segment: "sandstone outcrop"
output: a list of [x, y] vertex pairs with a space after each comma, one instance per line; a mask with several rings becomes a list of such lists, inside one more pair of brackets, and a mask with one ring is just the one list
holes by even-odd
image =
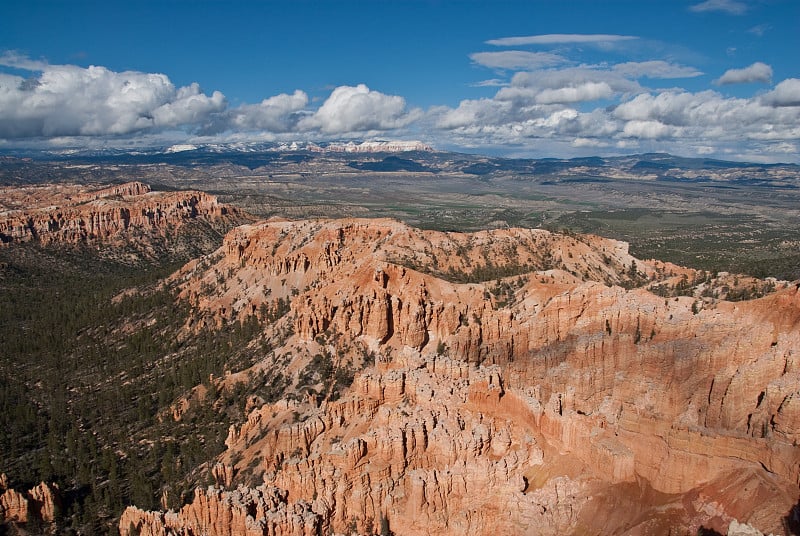
[[24, 524], [36, 521], [51, 524], [56, 520], [60, 507], [59, 487], [42, 482], [26, 492], [19, 492], [8, 486], [6, 475], [1, 473], [0, 478], [0, 526], [5, 523]]
[[120, 522], [121, 535], [211, 534], [218, 536], [313, 536], [319, 534], [325, 512], [316, 513], [311, 504], [301, 501], [289, 504], [285, 492], [270, 486], [260, 486], [256, 488], [241, 487], [232, 491], [223, 491], [219, 488], [197, 489], [192, 503], [185, 506], [178, 512], [159, 513], [142, 511], [130, 506], [123, 512]]
[[[256, 314], [266, 321], [265, 334], [283, 333], [279, 348], [264, 359], [282, 363], [296, 390], [316, 394], [254, 408], [243, 425], [232, 428], [215, 474], [220, 485], [275, 488], [283, 499], [269, 508], [309, 512], [307, 525], [290, 524], [294, 531], [379, 532], [386, 527], [398, 534], [527, 534], [695, 533], [701, 526], [724, 532], [734, 520], [777, 534], [800, 494], [800, 390], [800, 285], [777, 282], [775, 291], [759, 299], [734, 303], [708, 296], [700, 287], [665, 296], [649, 291], [657, 285], [681, 286], [680, 280], [714, 281], [691, 270], [633, 258], [624, 243], [595, 237], [554, 234], [541, 230], [509, 229], [467, 234], [420, 231], [387, 219], [337, 221], [269, 222], [235, 228], [215, 254], [191, 263], [172, 277], [199, 316], [192, 330]], [[197, 530], [197, 516], [225, 517], [260, 534], [279, 533], [260, 522], [268, 508], [220, 512], [217, 506], [197, 506], [204, 512], [150, 513], [129, 510], [120, 525], [153, 534]], [[375, 364], [362, 370], [339, 399], [307, 370], [319, 352], [329, 352], [333, 368], [364, 367], [367, 352], [375, 355]], [[215, 488], [195, 500], [202, 504], [213, 495], [226, 504], [227, 493]]]
[[163, 235], [174, 232], [187, 222], [194, 220], [215, 221], [235, 218], [238, 213], [237, 209], [218, 202], [216, 197], [199, 191], [153, 192], [149, 186], [140, 182], [129, 183], [92, 189], [75, 185], [52, 185], [0, 188], [0, 244], [35, 241], [45, 245], [53, 243], [85, 243], [122, 241], [138, 234]]

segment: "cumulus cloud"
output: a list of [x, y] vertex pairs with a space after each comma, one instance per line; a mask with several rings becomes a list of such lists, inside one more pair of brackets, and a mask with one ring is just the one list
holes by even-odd
[[550, 53], [509, 50], [510, 51], [492, 52], [484, 52], [474, 53], [470, 55], [470, 59], [480, 65], [491, 68], [508, 69], [536, 69], [556, 65], [565, 62], [565, 58], [559, 55]]
[[740, 15], [745, 13], [748, 7], [745, 3], [737, 0], [706, 0], [706, 1], [690, 6], [689, 10], [695, 12], [711, 12], [716, 11], [723, 12], [735, 15]]
[[610, 115], [604, 108], [600, 108], [587, 112], [578, 113], [569, 122], [562, 122], [559, 126], [558, 134], [564, 136], [581, 138], [581, 137], [594, 139], [607, 140], [611, 138], [618, 133], [621, 127], [621, 123]]
[[[671, 134], [696, 141], [709, 140], [726, 140], [742, 142], [749, 140], [782, 140], [797, 139], [800, 133], [800, 80], [790, 79], [779, 84], [771, 94], [748, 99], [736, 98], [726, 98], [712, 90], [695, 93], [680, 91], [668, 91], [654, 95], [644, 93], [620, 105], [613, 111], [615, 118], [626, 121], [655, 121], [678, 129]], [[777, 108], [784, 105], [790, 108]]]
[[633, 120], [626, 123], [621, 134], [624, 137], [630, 137], [648, 139], [655, 139], [667, 137], [673, 135], [673, 129], [669, 126], [655, 120], [643, 121], [637, 120]]
[[512, 108], [511, 104], [507, 102], [502, 102], [492, 99], [480, 99], [476, 100], [463, 100], [456, 109], [448, 109], [442, 114], [437, 123], [438, 127], [446, 130], [475, 126], [500, 124], [511, 120], [510, 115]]
[[571, 143], [572, 146], [576, 148], [589, 148], [608, 147], [610, 143], [601, 140], [590, 138], [585, 138], [579, 137], [574, 139]]
[[761, 119], [766, 109], [754, 110], [746, 99], [726, 99], [714, 91], [706, 91], [695, 93], [672, 90], [653, 95], [648, 93], [638, 95], [634, 98], [617, 106], [613, 113], [615, 117], [627, 121], [657, 121], [664, 124], [680, 126], [703, 126], [722, 125], [736, 121], [740, 124]]
[[761, 101], [769, 106], [780, 107], [800, 107], [800, 79], [791, 78], [783, 81], [776, 86], [774, 90], [763, 95]]
[[501, 89], [496, 95], [497, 100], [508, 100], [518, 102], [533, 102], [541, 104], [568, 103], [605, 99], [617, 94], [637, 93], [643, 90], [637, 83], [616, 72], [589, 68], [577, 67], [571, 68], [539, 71], [535, 72], [518, 72], [512, 78], [510, 87]]
[[[409, 107], [403, 97], [374, 91], [365, 85], [336, 87], [321, 104], [312, 102], [304, 91], [275, 95], [254, 104], [229, 107], [222, 93], [205, 94], [196, 83], [176, 88], [166, 75], [136, 72], [114, 72], [102, 67], [55, 66], [14, 53], [0, 54], [0, 65], [13, 68], [0, 73], [0, 143], [28, 143], [13, 138], [47, 137], [53, 143], [75, 146], [105, 143], [109, 136], [143, 143], [170, 136], [182, 136], [172, 142], [186, 142], [186, 130], [205, 136], [199, 142], [222, 139], [240, 141], [291, 139], [298, 135], [308, 139], [329, 139], [344, 136], [367, 137], [409, 127], [433, 130], [440, 143], [474, 148], [491, 147], [547, 154], [548, 150], [585, 154], [596, 148], [611, 147], [626, 151], [655, 149], [688, 154], [722, 154], [773, 155], [797, 154], [800, 131], [800, 78], [785, 79], [769, 91], [749, 98], [729, 98], [713, 90], [692, 92], [678, 88], [657, 90], [640, 85], [640, 79], [671, 79], [701, 76], [699, 69], [662, 60], [574, 65], [571, 60], [555, 53], [509, 50], [471, 54], [473, 62], [490, 68], [517, 70], [509, 80], [493, 79], [475, 85], [499, 87], [492, 98], [462, 100], [457, 107], [439, 106], [423, 111]], [[600, 43], [636, 39], [629, 36], [587, 35], [548, 35], [498, 40], [509, 45], [525, 44]], [[757, 62], [746, 68], [729, 70], [714, 82], [721, 85], [745, 82], [770, 82], [772, 67]]]
[[249, 104], [242, 105], [232, 111], [229, 120], [229, 127], [238, 130], [262, 130], [277, 133], [289, 132], [295, 129], [302, 116], [301, 112], [307, 107], [309, 100], [307, 94], [299, 89], [292, 94], [281, 94], [265, 99], [259, 104]]
[[713, 81], [716, 85], [722, 85], [757, 82], [767, 83], [771, 82], [773, 72], [771, 66], [761, 62], [756, 62], [749, 66], [741, 69], [731, 69], [727, 71], [719, 78]]
[[154, 109], [152, 113], [154, 125], [160, 127], [174, 127], [184, 125], [197, 125], [207, 120], [210, 114], [221, 111], [227, 106], [222, 92], [216, 91], [209, 97], [202, 93], [198, 83], [192, 83], [191, 85], [179, 88], [174, 99], [168, 100], [162, 105]]
[[0, 77], [0, 138], [117, 135], [156, 129], [173, 128], [197, 125], [209, 119], [212, 114], [223, 111], [227, 105], [224, 95], [216, 90], [211, 96], [203, 94], [197, 84], [176, 88], [166, 75], [132, 71], [116, 72], [97, 66], [85, 68], [72, 65], [51, 65], [5, 54], [0, 60], [0, 64], [26, 70], [37, 71], [31, 78], [5, 74]]
[[497, 46], [549, 45], [556, 44], [568, 44], [605, 43], [638, 39], [638, 37], [633, 36], [606, 34], [544, 34], [540, 35], [513, 37], [507, 37], [486, 41], [486, 44]]
[[420, 116], [418, 110], [407, 111], [405, 99], [399, 96], [387, 95], [380, 92], [371, 90], [364, 83], [357, 86], [338, 86], [323, 104], [314, 114], [304, 118], [299, 123], [299, 128], [306, 130], [318, 130], [327, 134], [339, 134], [353, 132], [379, 130], [389, 130], [404, 127]]
[[680, 65], [660, 60], [651, 60], [653, 61], [635, 62], [628, 62], [614, 65], [613, 70], [618, 73], [630, 78], [635, 78], [646, 77], [654, 79], [688, 78], [700, 76], [704, 73], [692, 67]]
[[[448, 132], [448, 137], [466, 146], [492, 146], [541, 147], [540, 141], [550, 146], [569, 147], [585, 151], [595, 147], [612, 146], [627, 150], [649, 150], [658, 142], [659, 150], [695, 154], [719, 154], [732, 148], [748, 147], [781, 154], [800, 137], [800, 79], [789, 79], [780, 83], [769, 93], [749, 98], [730, 98], [711, 90], [694, 92], [677, 89], [653, 91], [642, 88], [613, 69], [605, 71], [585, 67], [515, 74], [509, 87], [500, 89], [493, 98], [462, 101], [457, 108], [440, 111], [437, 127]], [[586, 109], [586, 103], [596, 99], [620, 99], [619, 104]], [[575, 103], [582, 103], [583, 111], [575, 108]]]
[[571, 103], [603, 99], [607, 99], [613, 96], [614, 92], [607, 82], [586, 82], [574, 86], [555, 89], [545, 89], [538, 93], [535, 98], [536, 102], [542, 104]]
[[166, 75], [133, 71], [115, 72], [100, 66], [52, 65], [13, 53], [5, 53], [0, 58], [0, 65], [30, 72], [30, 77], [0, 72], [0, 139], [44, 137], [54, 139], [59, 137], [144, 135], [174, 129], [192, 130], [207, 136], [235, 132], [260, 132], [272, 134], [311, 132], [326, 134], [342, 134], [351, 132], [384, 131], [403, 127], [421, 116], [420, 110], [407, 110], [403, 97], [374, 92], [364, 85], [337, 87], [316, 111], [308, 110], [309, 96], [302, 90], [270, 97], [258, 103], [229, 108], [225, 96], [218, 90], [207, 96], [196, 83], [177, 88]]

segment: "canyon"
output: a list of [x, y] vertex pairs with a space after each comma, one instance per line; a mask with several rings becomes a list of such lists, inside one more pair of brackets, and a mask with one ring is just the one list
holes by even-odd
[[[694, 534], [703, 529], [735, 533], [744, 524], [764, 533], [788, 533], [797, 523], [800, 476], [800, 284], [712, 274], [631, 256], [626, 243], [594, 236], [515, 228], [469, 233], [422, 231], [393, 220], [363, 219], [287, 221], [277, 218], [232, 229], [217, 252], [190, 262], [168, 279], [193, 311], [185, 332], [214, 329], [255, 316], [263, 324], [262, 337], [271, 347], [254, 366], [213, 379], [216, 393], [230, 392], [258, 375], [286, 378], [289, 386], [277, 402], [249, 395], [247, 420], [230, 428], [224, 453], [205, 467], [216, 484], [196, 490], [192, 502], [168, 513], [127, 508], [118, 523], [121, 534], [375, 534], [493, 534]], [[724, 297], [738, 285], [758, 289], [759, 299], [731, 302]], [[183, 408], [206, 395], [197, 390], [175, 406], [172, 419], [181, 420]]]
[[[164, 279], [113, 294], [112, 302], [137, 313], [117, 324], [74, 331], [89, 343], [64, 361], [99, 356], [84, 375], [64, 381], [65, 392], [101, 394], [114, 407], [112, 392], [123, 389], [136, 414], [153, 422], [150, 433], [140, 427], [125, 441], [113, 426], [82, 467], [95, 467], [101, 457], [108, 474], [98, 473], [96, 486], [118, 510], [102, 514], [122, 535], [457, 534], [797, 534], [800, 523], [800, 283], [693, 269], [632, 255], [627, 242], [586, 234], [504, 226], [473, 232], [423, 230], [390, 218], [261, 220], [200, 191], [154, 191], [144, 182], [130, 181], [114, 185], [53, 184], [2, 188], [0, 285], [27, 270], [15, 255], [33, 247], [52, 264], [93, 254], [127, 264], [130, 255], [157, 264], [164, 255], [192, 259]], [[65, 514], [77, 519], [79, 487], [62, 488], [23, 476], [15, 466], [15, 488], [0, 477], [0, 526], [56, 533]], [[125, 466], [135, 458], [156, 460], [140, 494], [111, 495], [117, 469], [152, 468], [149, 462]], [[97, 383], [114, 358], [100, 351], [108, 347], [119, 355], [134, 356], [138, 347], [154, 356]], [[166, 457], [163, 447], [194, 436], [211, 443], [215, 433], [220, 447], [204, 458], [188, 449]], [[129, 388], [141, 380], [156, 388], [171, 374], [173, 385], [157, 395]], [[75, 432], [100, 426], [101, 416], [92, 421], [76, 410]], [[136, 497], [161, 496], [161, 509], [136, 507]], [[9, 388], [22, 370], [12, 362], [1, 370]], [[26, 390], [41, 390], [32, 361]], [[210, 431], [223, 415], [234, 416], [217, 432]], [[192, 346], [193, 341], [228, 341], [216, 346]], [[139, 296], [141, 306], [124, 305], [126, 299]], [[148, 330], [150, 339], [136, 339], [137, 330]], [[175, 368], [187, 361], [195, 372]], [[46, 469], [53, 457], [39, 459]]]

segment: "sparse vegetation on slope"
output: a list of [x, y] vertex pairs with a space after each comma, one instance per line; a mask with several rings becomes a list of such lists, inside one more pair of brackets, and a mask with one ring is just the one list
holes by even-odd
[[248, 348], [261, 329], [254, 317], [188, 338], [180, 335], [190, 312], [169, 287], [158, 285], [179, 263], [159, 267], [150, 265], [131, 267], [99, 259], [86, 251], [46, 250], [33, 245], [1, 250], [0, 291], [0, 348], [0, 467], [16, 485], [29, 486], [42, 480], [59, 484], [65, 499], [59, 531], [104, 532], [115, 529], [115, 518], [126, 504], [146, 504], [154, 508], [167, 489], [170, 505], [180, 504], [182, 492], [209, 478], [197, 469], [221, 451], [229, 423], [240, 420], [243, 409], [235, 393], [207, 393], [205, 397], [193, 397], [180, 422], [172, 420], [172, 406], [198, 386], [206, 391], [215, 389], [210, 377], [220, 377], [231, 368], [248, 366], [261, 355], [258, 348]]

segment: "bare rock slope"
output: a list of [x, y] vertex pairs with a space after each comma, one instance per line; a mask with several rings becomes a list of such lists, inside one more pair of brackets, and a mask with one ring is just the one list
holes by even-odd
[[257, 366], [216, 381], [221, 391], [258, 374], [283, 375], [290, 384], [289, 395], [271, 404], [252, 396], [248, 420], [229, 432], [226, 451], [210, 469], [219, 485], [196, 491], [194, 501], [176, 512], [125, 511], [120, 522], [121, 534], [317, 534], [321, 533], [472, 534], [635, 534], [696, 533], [701, 526], [723, 532], [736, 520], [766, 532], [782, 532], [796, 513], [800, 479], [800, 292], [798, 285], [778, 282], [759, 300], [730, 302], [718, 297], [727, 280], [655, 261], [634, 260], [623, 242], [516, 228], [468, 234], [421, 231], [387, 219], [335, 221], [267, 222], [231, 230], [220, 250], [185, 267], [172, 278], [198, 313], [186, 330], [208, 329], [255, 314], [265, 322], [264, 336], [272, 348]]

